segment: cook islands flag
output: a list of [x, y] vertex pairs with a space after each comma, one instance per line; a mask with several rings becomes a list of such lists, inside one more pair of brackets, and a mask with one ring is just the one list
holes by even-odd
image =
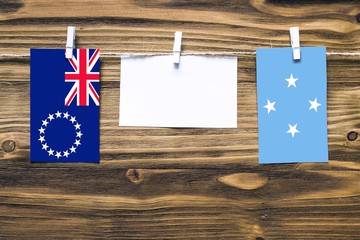
[[326, 47], [301, 47], [301, 61], [293, 61], [292, 48], [271, 48], [257, 49], [256, 55], [257, 71], [258, 126], [259, 152], [259, 160], [260, 164], [273, 163], [316, 162], [328, 162], [327, 121], [327, 91], [326, 62]]
[[66, 60], [64, 49], [31, 49], [30, 56], [30, 86], [31, 102], [30, 106], [31, 128], [31, 139], [30, 162], [86, 162], [99, 163], [99, 112], [100, 68], [100, 49], [74, 49], [72, 58]]

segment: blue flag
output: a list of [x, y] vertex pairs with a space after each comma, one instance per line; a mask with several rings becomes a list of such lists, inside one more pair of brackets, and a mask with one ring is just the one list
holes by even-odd
[[326, 88], [327, 84], [326, 67], [326, 47], [301, 47], [301, 61], [293, 61], [292, 48], [279, 48], [257, 49], [256, 55], [257, 73], [258, 126], [259, 150], [259, 163], [263, 164], [272, 163], [317, 162], [328, 162], [327, 123], [327, 101], [326, 96], [327, 92]]
[[99, 162], [99, 114], [100, 62], [99, 57], [100, 53], [99, 49], [73, 49], [73, 56], [70, 60], [65, 58], [65, 51], [62, 49], [31, 49], [30, 72], [30, 79], [31, 107], [30, 111], [31, 123], [31, 139], [30, 162]]

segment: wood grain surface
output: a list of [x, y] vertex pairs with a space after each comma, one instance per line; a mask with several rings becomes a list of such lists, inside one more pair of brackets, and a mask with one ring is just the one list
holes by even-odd
[[329, 163], [323, 164], [306, 163], [302, 164], [258, 165], [258, 157], [255, 64], [255, 55], [238, 55], [238, 127], [234, 129], [211, 129], [133, 128], [118, 127], [118, 110], [120, 75], [120, 58], [107, 56], [101, 57], [101, 164], [29, 164], [30, 103], [29, 90], [29, 56], [7, 56], [3, 54], [28, 55], [30, 48], [64, 48], [66, 40], [66, 27], [71, 24], [77, 27], [77, 48], [100, 48], [102, 52], [172, 52], [173, 31], [183, 31], [183, 51], [209, 52], [218, 51], [253, 51], [260, 47], [289, 47], [289, 27], [300, 26], [301, 46], [326, 46], [329, 53], [339, 52], [360, 53], [360, 1], [337, 1], [213, 0], [108, 0], [104, 1], [86, 0], [8, 0], [0, 2], [0, 144], [0, 239], [251, 239], [255, 240], [282, 239], [360, 239], [360, 142], [357, 134], [360, 130], [360, 56], [328, 55], [328, 115]]

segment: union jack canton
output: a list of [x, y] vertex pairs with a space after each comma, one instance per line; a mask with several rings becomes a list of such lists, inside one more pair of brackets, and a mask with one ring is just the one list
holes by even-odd
[[100, 63], [100, 49], [73, 49], [74, 58], [66, 59], [63, 49], [30, 49], [30, 94], [31, 98], [30, 105], [30, 135], [31, 141], [30, 148], [30, 162], [84, 162], [99, 163], [100, 159], [99, 145], [100, 141], [99, 127]]
[[90, 49], [77, 49], [74, 53], [73, 57], [68, 59], [73, 71], [69, 72], [65, 72], [65, 82], [70, 82], [74, 84], [68, 93], [65, 99], [65, 106], [69, 106], [73, 101], [76, 96], [76, 102], [77, 106], [89, 106], [89, 95], [96, 105], [99, 106], [99, 95], [92, 83], [94, 82], [98, 83], [100, 79], [100, 75], [99, 72], [94, 71], [94, 65], [98, 62], [100, 53], [100, 49], [95, 49], [95, 51]]

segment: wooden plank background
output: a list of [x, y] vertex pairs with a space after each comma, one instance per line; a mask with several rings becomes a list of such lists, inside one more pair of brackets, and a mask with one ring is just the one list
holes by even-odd
[[299, 164], [259, 165], [258, 160], [255, 64], [255, 55], [238, 55], [238, 129], [172, 129], [118, 128], [118, 112], [120, 72], [120, 58], [107, 56], [101, 57], [101, 164], [29, 164], [29, 56], [10, 56], [5, 54], [28, 55], [30, 48], [64, 48], [66, 40], [66, 26], [71, 25], [77, 26], [77, 46], [85, 48], [101, 48], [102, 52], [172, 52], [173, 31], [183, 31], [183, 51], [209, 52], [218, 51], [253, 51], [260, 47], [289, 47], [289, 27], [300, 26], [301, 46], [326, 46], [329, 53], [339, 52], [360, 53], [360, 1], [326, 1], [216, 0], [212, 1], [198, 0], [56, 0], [0, 0], [0, 193], [0, 239], [266, 239], [360, 239], [360, 142], [357, 134], [360, 129], [360, 56], [328, 55], [328, 131], [330, 163], [326, 164]]

